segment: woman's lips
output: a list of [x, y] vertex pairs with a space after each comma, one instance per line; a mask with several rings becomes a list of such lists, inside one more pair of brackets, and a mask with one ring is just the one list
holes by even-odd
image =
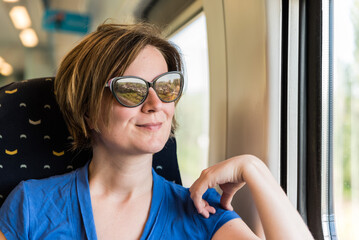
[[161, 128], [162, 124], [163, 123], [147, 123], [143, 124], [139, 124], [136, 126], [143, 128], [147, 130], [153, 131], [158, 130]]

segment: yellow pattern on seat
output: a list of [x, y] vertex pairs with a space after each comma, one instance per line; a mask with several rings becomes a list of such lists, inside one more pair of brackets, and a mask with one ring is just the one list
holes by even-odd
[[16, 93], [18, 89], [17, 88], [13, 90], [6, 90], [5, 93], [7, 94], [11, 94]]
[[5, 153], [8, 155], [14, 155], [18, 153], [18, 150], [16, 149], [12, 151], [5, 149]]
[[64, 155], [64, 151], [59, 152], [53, 151], [52, 150], [53, 155], [58, 156], [60, 156]]

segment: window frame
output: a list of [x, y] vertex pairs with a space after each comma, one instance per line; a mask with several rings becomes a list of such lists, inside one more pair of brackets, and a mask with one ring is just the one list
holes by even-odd
[[307, 223], [315, 239], [336, 239], [333, 210], [333, 200], [332, 167], [333, 161], [332, 146], [332, 83], [332, 28], [333, 4], [332, 0], [324, 1], [310, 1], [300, 0], [299, 20], [300, 24], [299, 31], [299, 80], [298, 89], [299, 93], [298, 130], [298, 190], [297, 209]]

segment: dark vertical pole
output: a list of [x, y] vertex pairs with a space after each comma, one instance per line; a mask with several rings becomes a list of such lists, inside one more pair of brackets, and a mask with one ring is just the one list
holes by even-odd
[[282, 3], [282, 50], [282, 54], [281, 81], [281, 123], [280, 140], [281, 144], [280, 151], [280, 182], [281, 186], [286, 193], [287, 191], [287, 109], [288, 101], [287, 97], [288, 91], [288, 24], [289, 4], [288, 0], [283, 0]]
[[299, 16], [299, 64], [298, 68], [299, 70], [298, 99], [298, 111], [299, 109], [298, 116], [298, 183], [297, 208], [302, 217], [305, 222], [307, 222], [307, 207], [306, 196], [307, 190], [306, 186], [307, 176], [306, 170], [307, 166], [307, 159], [306, 152], [307, 154], [306, 143], [306, 127], [307, 129], [306, 121], [307, 117], [306, 110], [307, 98], [306, 89], [307, 86], [306, 81], [306, 51], [307, 47], [306, 40], [306, 1], [302, 0], [300, 3]]
[[305, 27], [306, 51], [306, 74], [305, 72], [306, 80], [306, 134], [305, 138], [307, 167], [306, 185], [307, 189], [307, 221], [309, 228], [316, 239], [324, 239], [323, 234], [321, 214], [321, 200], [322, 150], [322, 0], [315, 1], [306, 1], [305, 8], [306, 14]]

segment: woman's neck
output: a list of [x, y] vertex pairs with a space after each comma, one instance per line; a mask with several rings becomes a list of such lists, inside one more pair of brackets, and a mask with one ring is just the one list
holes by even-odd
[[152, 176], [152, 154], [133, 156], [126, 156], [123, 154], [107, 153], [96, 151], [99, 149], [94, 149], [93, 154], [93, 158], [89, 166], [89, 180], [91, 200], [93, 215], [98, 239], [118, 239], [124, 236], [128, 239], [140, 239], [145, 227], [150, 211], [152, 196], [153, 183]]
[[89, 182], [91, 195], [105, 196], [117, 199], [119, 201], [128, 201], [135, 199], [151, 192], [153, 183], [152, 178], [152, 154], [134, 156], [134, 155], [129, 156], [99, 153], [95, 148], [92, 160], [89, 166]]

